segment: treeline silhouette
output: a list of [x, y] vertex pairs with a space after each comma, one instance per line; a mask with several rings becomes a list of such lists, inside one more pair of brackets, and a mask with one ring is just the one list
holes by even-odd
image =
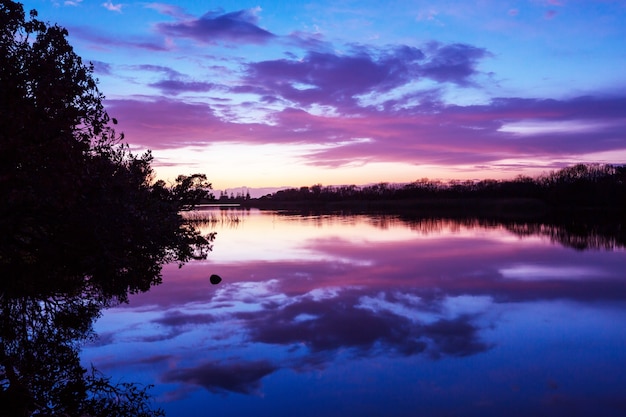
[[544, 210], [549, 208], [578, 209], [609, 208], [623, 211], [626, 207], [626, 165], [594, 164], [579, 164], [536, 177], [520, 176], [510, 180], [497, 180], [489, 179], [478, 181], [467, 180], [463, 181], [455, 180], [447, 182], [425, 179], [402, 185], [382, 183], [360, 187], [355, 185], [343, 186], [323, 186], [319, 184], [308, 187], [286, 189], [257, 199], [253, 203], [260, 207], [274, 208], [281, 205], [288, 207], [302, 206], [336, 208], [401, 208], [420, 207], [425, 209], [448, 208], [462, 208], [477, 209], [489, 207], [501, 209], [532, 210]]
[[177, 177], [173, 185], [155, 181], [151, 153], [135, 156], [113, 126], [118, 122], [105, 111], [92, 64], [86, 65], [69, 44], [67, 29], [38, 20], [35, 9], [27, 15], [21, 3], [0, 0], [0, 416], [23, 417], [38, 416], [151, 417], [163, 415], [163, 411], [153, 406], [148, 386], [114, 381], [92, 368], [90, 372], [81, 362], [80, 347], [94, 335], [92, 325], [103, 309], [127, 300], [130, 293], [145, 291], [160, 283], [162, 265], [171, 262], [184, 263], [192, 259], [204, 259], [211, 249], [215, 234], [203, 235], [180, 214], [210, 196], [210, 184], [204, 174]]

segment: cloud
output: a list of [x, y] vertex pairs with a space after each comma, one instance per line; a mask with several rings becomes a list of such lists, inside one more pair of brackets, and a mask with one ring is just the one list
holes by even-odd
[[192, 18], [192, 16], [186, 13], [182, 7], [169, 4], [152, 2], [154, 3], [150, 3], [144, 4], [144, 8], [152, 9], [156, 11], [161, 14], [169, 16], [180, 19], [185, 19]]
[[[328, 53], [309, 52], [303, 59], [279, 60], [253, 63], [248, 66], [248, 74], [247, 81], [268, 87], [279, 95], [302, 104], [343, 102], [353, 100], [354, 96], [370, 91], [386, 91], [404, 83], [410, 78], [410, 66], [413, 61], [402, 62], [391, 57], [377, 59], [367, 54], [339, 55]], [[414, 60], [421, 58], [420, 50], [414, 50]]]
[[171, 49], [171, 45], [167, 43], [163, 43], [159, 40], [147, 38], [134, 38], [130, 39], [124, 38], [120, 38], [116, 35], [97, 35], [87, 27], [72, 27], [71, 30], [72, 35], [76, 35], [81, 38], [91, 43], [94, 48], [103, 50], [123, 48], [140, 49], [151, 51], [167, 51]]
[[158, 23], [157, 30], [161, 33], [166, 35], [193, 39], [199, 42], [206, 43], [215, 43], [219, 41], [245, 44], [249, 43], [254, 44], [263, 44], [276, 37], [273, 34], [257, 26], [258, 20], [257, 14], [260, 9], [249, 9], [223, 14], [219, 14], [211, 12], [207, 13], [201, 17], [196, 19], [181, 20], [173, 23]]
[[364, 295], [360, 292], [344, 291], [335, 296], [318, 299], [304, 296], [288, 305], [252, 313], [239, 313], [238, 318], [243, 320], [254, 342], [268, 343], [280, 345], [305, 345], [314, 354], [322, 352], [335, 353], [341, 350], [349, 349], [358, 356], [370, 355], [380, 348], [388, 354], [392, 352], [406, 356], [419, 354], [427, 350], [434, 358], [442, 355], [463, 356], [478, 353], [486, 350], [490, 347], [479, 340], [477, 327], [472, 324], [469, 317], [464, 316], [449, 320], [441, 320], [427, 325], [387, 310], [364, 308], [359, 305], [360, 297]]
[[102, 6], [108, 10], [111, 11], [121, 13], [123, 5], [121, 3], [116, 5], [112, 1], [108, 1], [102, 4]]
[[295, 58], [256, 62], [248, 64], [244, 84], [262, 88], [302, 106], [306, 106], [316, 103], [342, 105], [355, 105], [358, 95], [384, 93], [424, 78], [443, 83], [447, 82], [464, 86], [472, 84], [471, 78], [477, 74], [476, 66], [480, 60], [490, 55], [486, 50], [462, 44], [443, 45], [432, 42], [425, 51], [405, 45], [392, 47], [382, 50], [359, 48], [348, 54], [309, 51], [302, 59]]
[[471, 324], [468, 316], [461, 316], [453, 319], [442, 319], [435, 322], [424, 327], [424, 336], [432, 340], [437, 349], [431, 352], [436, 358], [444, 354], [459, 357], [473, 355], [488, 350], [490, 346], [478, 338], [478, 330], [476, 326]]
[[149, 86], [159, 89], [165, 94], [176, 95], [185, 92], [205, 92], [217, 89], [221, 86], [216, 84], [207, 82], [190, 81], [174, 80], [161, 80], [161, 81], [149, 84]]
[[212, 361], [204, 363], [194, 367], [174, 369], [167, 372], [161, 377], [164, 382], [180, 382], [199, 386], [211, 392], [218, 393], [224, 393], [231, 392], [243, 394], [254, 394], [258, 392], [261, 386], [261, 379], [279, 369], [267, 361], [262, 360], [260, 361], [236, 361], [222, 362]]
[[309, 51], [331, 51], [333, 48], [330, 42], [326, 41], [323, 34], [317, 32], [313, 33], [300, 31], [294, 31], [287, 36], [287, 43]]
[[169, 78], [178, 78], [183, 77], [183, 74], [174, 69], [173, 68], [159, 65], [145, 64], [140, 65], [136, 65], [131, 67], [132, 69], [160, 73], [166, 74]]
[[104, 62], [95, 60], [91, 60], [93, 61], [89, 61], [92, 63], [94, 67], [94, 72], [97, 74], [109, 75], [112, 74], [112, 68], [111, 64]]
[[[506, 157], [525, 157], [530, 158], [579, 154], [626, 149], [626, 136], [622, 133], [626, 125], [626, 98], [581, 97], [569, 100], [497, 99], [488, 104], [469, 106], [451, 106], [430, 102], [409, 107], [396, 111], [361, 110], [362, 115], [352, 118], [325, 118], [301, 113], [296, 119], [284, 113], [275, 119], [282, 125], [294, 130], [308, 126], [301, 136], [343, 138], [343, 144], [312, 153], [308, 155], [310, 163], [329, 166], [342, 165], [361, 158], [380, 161], [401, 161], [409, 163], [430, 163], [447, 165], [488, 163]], [[514, 134], [504, 129], [511, 121], [540, 120], [545, 123], [555, 121], [564, 122], [560, 131], [548, 130], [531, 135]], [[350, 141], [349, 138], [370, 138], [370, 141]]]
[[218, 134], [226, 125], [216, 116], [209, 105], [202, 103], [189, 103], [163, 98], [149, 97], [141, 99], [129, 99], [107, 100], [106, 103], [109, 114], [113, 117], [117, 117], [119, 121], [118, 130], [124, 132], [129, 141], [137, 145], [142, 145], [153, 149], [172, 148], [195, 143], [206, 143], [212, 135]]
[[208, 324], [215, 321], [213, 315], [209, 314], [185, 314], [179, 311], [169, 311], [161, 318], [153, 320], [154, 323], [156, 323], [167, 326], [176, 327], [184, 326], [189, 324], [194, 325]]
[[[119, 120], [118, 130], [125, 132], [128, 141], [154, 149], [174, 148], [194, 144], [209, 144], [217, 140], [248, 144], [310, 144], [316, 147], [300, 155], [306, 163], [317, 166], [338, 166], [352, 164], [356, 161], [395, 162], [447, 165], [465, 164], [482, 165], [499, 162], [504, 159], [565, 158], [597, 152], [606, 152], [626, 149], [626, 97], [598, 97], [586, 96], [563, 100], [497, 98], [488, 103], [464, 106], [447, 105], [438, 101], [437, 95], [408, 95], [392, 99], [375, 106], [360, 106], [358, 101], [341, 95], [341, 90], [330, 93], [335, 105], [332, 112], [317, 114], [298, 108], [287, 108], [281, 111], [263, 109], [262, 104], [282, 103], [290, 98], [308, 102], [329, 100], [319, 90], [323, 88], [331, 91], [331, 83], [299, 92], [293, 87], [281, 85], [276, 78], [273, 85], [230, 89], [231, 94], [257, 94], [260, 100], [235, 107], [226, 100], [212, 104], [153, 97], [106, 101], [109, 114]], [[220, 91], [226, 87], [200, 81], [168, 80], [158, 82], [153, 85], [173, 95], [188, 91]], [[271, 123], [237, 123], [237, 113], [245, 109], [267, 112], [267, 118]], [[358, 92], [371, 78], [351, 81], [344, 91]], [[297, 68], [291, 79], [301, 79]]]
[[190, 80], [187, 76], [169, 67], [157, 65], [145, 64], [130, 66], [130, 68], [134, 70], [153, 72], [163, 74], [168, 78], [148, 84], [148, 86], [161, 90], [164, 94], [175, 95], [186, 92], [205, 92], [213, 90], [219, 90], [226, 91], [225, 87], [219, 84], [207, 82]]
[[[320, 34], [293, 33], [281, 38], [259, 27], [257, 9], [228, 12], [210, 12], [199, 18], [183, 17], [184, 11], [159, 3], [151, 3], [146, 6], [173, 17], [176, 21], [156, 25], [158, 33], [206, 42], [262, 43], [274, 38], [295, 47], [278, 58], [253, 62], [242, 60], [225, 62], [222, 71], [228, 71], [227, 84], [217, 84], [213, 78], [190, 77], [173, 69], [154, 65], [137, 68], [164, 74], [146, 84], [169, 97], [109, 102], [130, 142], [156, 149], [174, 148], [191, 144], [210, 144], [217, 141], [245, 144], [282, 144], [313, 145], [297, 157], [306, 164], [318, 167], [338, 167], [357, 164], [397, 162], [411, 165], [466, 166], [487, 166], [511, 159], [523, 161], [560, 159], [570, 161], [582, 155], [626, 149], [624, 98], [599, 96], [545, 100], [530, 98], [506, 97], [471, 105], [453, 105], [445, 102], [450, 92], [484, 93], [481, 83], [485, 76], [480, 67], [492, 55], [489, 50], [469, 44], [432, 42], [419, 46], [399, 45], [380, 47], [351, 44], [341, 49], [331, 47]], [[143, 41], [88, 36], [99, 47], [115, 48], [121, 45], [152, 50], [167, 50], [172, 46], [152, 38]], [[184, 101], [187, 93], [220, 93], [221, 99], [210, 97], [204, 103]], [[544, 127], [530, 134], [529, 125]], [[122, 105], [125, 113], [116, 111]]]
[[[120, 307], [142, 312], [151, 323], [163, 326], [153, 337], [146, 337], [130, 326], [119, 337], [146, 342], [164, 340], [187, 332], [212, 338], [211, 347], [202, 343], [197, 350], [185, 344], [178, 359], [155, 361], [163, 373], [162, 381], [183, 384], [182, 391], [200, 387], [215, 393], [259, 394], [264, 378], [279, 370], [302, 372], [325, 369], [346, 357], [421, 357], [431, 359], [477, 355], [492, 349], [494, 345], [485, 339], [485, 329], [497, 324], [499, 314], [511, 303], [550, 300], [592, 302], [607, 305], [626, 300], [626, 289], [623, 282], [624, 259], [609, 251], [589, 251], [587, 256], [552, 245], [502, 245], [501, 233], [491, 234], [496, 224], [477, 220], [409, 219], [404, 221], [394, 218], [368, 218], [368, 225], [377, 228], [407, 228], [413, 236], [423, 235], [429, 238], [396, 241], [348, 240], [342, 237], [305, 239], [294, 249], [307, 254], [307, 259], [271, 261], [216, 261], [210, 267], [231, 279], [218, 290], [209, 289], [207, 263], [188, 264], [182, 272], [174, 266], [165, 269], [163, 284], [132, 300], [131, 304]], [[534, 228], [506, 223], [499, 226], [516, 230], [516, 234], [527, 236], [533, 233], [550, 236], [567, 234], [559, 228], [552, 230], [546, 225]], [[491, 232], [476, 239], [458, 238], [466, 229], [480, 227]], [[588, 266], [589, 255], [597, 266], [574, 279], [562, 279]], [[451, 237], [430, 238], [443, 230], [453, 231]], [[210, 358], [209, 354], [223, 356], [224, 352], [232, 357], [225, 359]], [[517, 279], [525, 273], [534, 279]], [[206, 332], [209, 324], [218, 330]], [[551, 265], [546, 273], [541, 265]], [[440, 262], [454, 258], [456, 262]], [[107, 343], [112, 334], [104, 336]]]
[[476, 66], [480, 60], [491, 55], [487, 50], [469, 45], [463, 44], [456, 44], [444, 45], [437, 43], [431, 43], [429, 46], [429, 60], [421, 69], [421, 75], [439, 82], [449, 82], [461, 85], [467, 85], [471, 84], [471, 77], [477, 74]]

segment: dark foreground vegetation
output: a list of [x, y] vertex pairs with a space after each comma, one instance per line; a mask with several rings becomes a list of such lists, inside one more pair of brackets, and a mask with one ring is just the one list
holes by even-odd
[[256, 199], [245, 199], [241, 201], [243, 205], [262, 208], [302, 210], [359, 211], [410, 211], [423, 214], [458, 216], [477, 214], [505, 217], [530, 216], [540, 217], [557, 211], [564, 212], [602, 211], [617, 214], [626, 212], [626, 165], [579, 164], [535, 178], [520, 176], [512, 180], [453, 181], [445, 182], [424, 179], [406, 185], [392, 185], [384, 183], [361, 187], [354, 186], [323, 186], [319, 185], [284, 190]]
[[203, 258], [211, 248], [213, 235], [202, 236], [180, 214], [208, 196], [210, 186], [204, 175], [180, 176], [173, 185], [153, 180], [150, 153], [133, 155], [112, 126], [117, 122], [106, 114], [90, 65], [84, 65], [67, 41], [65, 29], [39, 21], [35, 11], [26, 17], [22, 5], [12, 1], [0, 0], [0, 416], [161, 416], [161, 411], [151, 407], [147, 388], [128, 382], [115, 384], [97, 371], [84, 369], [79, 360], [80, 344], [93, 336], [91, 326], [101, 309], [126, 300], [128, 293], [147, 290], [161, 280], [161, 266], [167, 262], [185, 262], [193, 258]]

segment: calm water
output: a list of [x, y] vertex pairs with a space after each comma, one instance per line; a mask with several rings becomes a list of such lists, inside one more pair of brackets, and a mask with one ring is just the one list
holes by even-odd
[[[588, 250], [573, 249], [556, 241], [558, 231], [540, 229], [541, 234], [513, 232], [504, 227], [442, 221], [405, 222], [393, 217], [339, 216], [301, 217], [254, 211], [216, 213], [218, 222], [206, 229], [219, 232], [208, 260], [164, 269], [164, 283], [147, 293], [131, 296], [129, 304], [107, 310], [95, 325], [100, 340], [84, 349], [83, 358], [116, 379], [157, 384], [153, 392], [169, 416], [447, 416], [626, 416], [626, 251], [603, 241]], [[218, 286], [209, 285], [208, 277], [216, 272], [225, 280]]]

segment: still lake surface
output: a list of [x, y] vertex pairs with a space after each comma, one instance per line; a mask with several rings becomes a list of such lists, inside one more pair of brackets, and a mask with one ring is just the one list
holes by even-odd
[[[131, 295], [129, 303], [105, 311], [94, 327], [100, 338], [82, 350], [83, 363], [94, 365], [115, 380], [156, 384], [152, 392], [168, 416], [483, 416], [626, 416], [626, 250], [610, 241], [595, 239], [582, 243], [554, 229], [516, 227], [472, 221], [432, 220], [403, 220], [395, 216], [337, 215], [310, 216], [288, 215], [270, 211], [215, 211], [213, 223], [205, 225], [205, 232], [218, 231], [214, 247], [207, 260], [164, 267], [162, 284], [143, 294]], [[208, 282], [210, 274], [219, 274], [224, 281], [215, 287]]]

